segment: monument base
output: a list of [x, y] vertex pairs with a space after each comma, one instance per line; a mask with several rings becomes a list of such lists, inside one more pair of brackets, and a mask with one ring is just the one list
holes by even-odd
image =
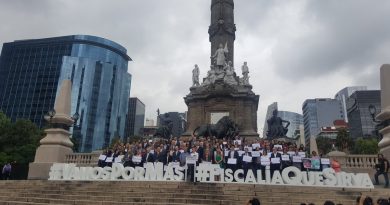
[[225, 116], [227, 116], [238, 125], [239, 133], [242, 137], [258, 138], [260, 136], [257, 132], [257, 112], [259, 100], [259, 95], [256, 95], [252, 90], [252, 86], [248, 85], [235, 85], [229, 84], [220, 79], [211, 84], [199, 86], [200, 87], [191, 87], [190, 92], [184, 99], [188, 107], [187, 122], [187, 128], [185, 134], [182, 136], [191, 136], [196, 128], [202, 125], [213, 124], [217, 123], [218, 120]]
[[53, 164], [54, 163], [36, 163], [34, 162], [29, 164], [29, 168], [28, 177], [29, 180], [45, 180], [49, 179], [49, 175], [50, 169]]

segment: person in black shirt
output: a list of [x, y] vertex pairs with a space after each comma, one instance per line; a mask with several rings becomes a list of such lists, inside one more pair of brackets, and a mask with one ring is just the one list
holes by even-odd
[[378, 179], [379, 175], [383, 175], [385, 180], [385, 188], [389, 187], [388, 170], [389, 172], [389, 161], [385, 158], [384, 158], [383, 154], [378, 154], [378, 163], [375, 167], [377, 171], [375, 174], [375, 179], [376, 185], [379, 185]]

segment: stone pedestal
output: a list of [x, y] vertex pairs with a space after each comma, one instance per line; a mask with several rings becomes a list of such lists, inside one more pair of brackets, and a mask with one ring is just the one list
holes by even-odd
[[383, 123], [384, 123], [385, 127], [379, 132], [383, 135], [383, 139], [378, 144], [380, 151], [387, 159], [390, 159], [390, 65], [388, 64], [384, 64], [386, 65], [382, 65], [380, 72], [381, 88], [381, 113], [378, 114], [376, 118]]
[[211, 124], [211, 113], [228, 113], [228, 116], [238, 125], [240, 132], [240, 136], [245, 137], [258, 137], [257, 128], [257, 112], [259, 99], [259, 95], [255, 95], [252, 91], [252, 86], [248, 85], [231, 85], [217, 80], [215, 83], [205, 86], [194, 87], [190, 88], [190, 93], [184, 98], [188, 107], [187, 120], [187, 128], [183, 136], [190, 136], [199, 125]]
[[70, 134], [71, 134], [68, 130], [73, 123], [73, 119], [69, 116], [70, 112], [71, 94], [71, 84], [70, 80], [63, 80], [60, 91], [56, 99], [55, 107], [56, 114], [51, 118], [47, 118], [53, 128], [45, 129], [46, 137], [40, 141], [40, 145], [36, 151], [34, 162], [29, 164], [29, 170], [28, 179], [49, 179], [49, 174], [50, 168], [53, 163], [64, 163], [66, 155], [74, 153], [72, 152], [73, 143], [70, 140]]

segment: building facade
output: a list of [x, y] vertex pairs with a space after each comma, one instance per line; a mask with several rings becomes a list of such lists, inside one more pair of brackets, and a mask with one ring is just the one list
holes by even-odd
[[128, 108], [128, 112], [126, 120], [126, 122], [125, 137], [128, 138], [132, 136], [143, 136], [142, 129], [144, 127], [145, 115], [145, 104], [137, 98], [133, 97], [129, 99]]
[[320, 98], [318, 99], [309, 99], [304, 102], [302, 107], [303, 115], [303, 120], [305, 136], [305, 142], [308, 146], [310, 142], [310, 137], [316, 137], [320, 132], [322, 127], [332, 127], [335, 120], [344, 119], [343, 111], [341, 103], [339, 100], [327, 98]]
[[343, 111], [344, 119], [344, 121], [348, 123], [348, 119], [347, 108], [348, 110], [347, 100], [355, 91], [366, 90], [367, 90], [367, 87], [365, 86], [349, 86], [351, 87], [346, 87], [341, 90], [335, 95], [335, 99], [339, 100], [341, 103]]
[[88, 152], [107, 146], [114, 136], [124, 136], [125, 121], [131, 81], [131, 75], [127, 72], [129, 57], [125, 48], [112, 41], [98, 37], [83, 35], [75, 35], [59, 37], [16, 41], [3, 44], [0, 66], [0, 108], [13, 120], [20, 118], [29, 119], [42, 128], [45, 124], [43, 117], [54, 105], [55, 97], [63, 79], [70, 79], [72, 83], [72, 101], [71, 114], [79, 113], [79, 119], [75, 127], [78, 131], [75, 137], [80, 143], [79, 151]]
[[360, 137], [366, 138], [371, 137], [377, 137], [376, 128], [377, 123], [374, 122], [368, 107], [371, 105], [375, 106], [377, 114], [381, 112], [381, 95], [380, 90], [368, 90], [364, 91], [357, 91], [352, 94], [348, 99], [352, 104], [348, 111], [349, 126], [350, 134], [353, 139], [356, 139]]

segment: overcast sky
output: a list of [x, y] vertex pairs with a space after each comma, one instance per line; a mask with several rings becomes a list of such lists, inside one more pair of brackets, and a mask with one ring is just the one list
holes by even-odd
[[[235, 22], [237, 27], [235, 47], [235, 69], [241, 77], [241, 64], [247, 60], [250, 71], [250, 82], [255, 93], [261, 96], [258, 110], [258, 127], [261, 134], [267, 106], [273, 102], [278, 102], [280, 110], [284, 110], [302, 113], [302, 104], [305, 99], [326, 97], [333, 98], [336, 92], [347, 86], [364, 85], [371, 89], [379, 89], [379, 69], [381, 65], [390, 61], [390, 1], [386, 0], [329, 0], [325, 1], [321, 0], [235, 0]], [[129, 71], [132, 75], [131, 96], [140, 98], [146, 104], [146, 117], [155, 119], [157, 107], [163, 112], [176, 111], [183, 112], [187, 110], [183, 97], [189, 93], [193, 65], [198, 64], [201, 71], [201, 78], [205, 77], [210, 63], [210, 45], [207, 32], [210, 21], [210, 0], [33, 0], [0, 0], [0, 43], [16, 40], [78, 34], [94, 35], [112, 40], [126, 47], [129, 55], [134, 61], [129, 63]]]

